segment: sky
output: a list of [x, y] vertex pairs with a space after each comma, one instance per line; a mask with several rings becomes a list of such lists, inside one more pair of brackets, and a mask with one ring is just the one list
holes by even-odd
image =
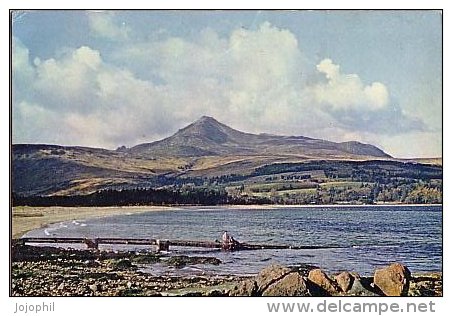
[[12, 16], [12, 143], [40, 143], [89, 146], [113, 149], [123, 145], [128, 147], [165, 138], [204, 115], [212, 116], [231, 127], [247, 132], [305, 136], [336, 141], [354, 140], [376, 145], [395, 157], [442, 157], [442, 17], [439, 11], [15, 11]]

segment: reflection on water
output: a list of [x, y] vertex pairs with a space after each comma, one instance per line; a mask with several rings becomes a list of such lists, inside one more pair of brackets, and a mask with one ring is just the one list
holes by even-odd
[[[175, 211], [160, 211], [98, 219], [72, 221], [53, 225], [47, 228], [30, 232], [26, 236], [42, 237], [47, 236], [70, 237], [112, 237], [178, 239], [212, 241], [221, 238], [222, 231], [227, 230], [238, 240], [253, 243], [284, 244], [291, 245], [339, 246], [345, 248], [310, 250], [266, 250], [229, 252], [181, 248], [171, 248], [171, 254], [216, 256], [224, 263], [218, 266], [196, 265], [174, 270], [163, 264], [149, 266], [144, 269], [157, 274], [188, 274], [211, 273], [253, 274], [271, 263], [279, 263], [287, 265], [310, 264], [319, 266], [331, 272], [343, 270], [353, 270], [363, 274], [373, 273], [375, 267], [396, 261], [404, 263], [413, 271], [435, 271], [442, 270], [442, 206], [383, 206], [375, 207], [363, 206], [361, 207], [294, 207], [267, 209], [236, 209], [216, 207], [204, 208], [186, 208]], [[126, 249], [123, 246], [109, 246], [104, 248]]]

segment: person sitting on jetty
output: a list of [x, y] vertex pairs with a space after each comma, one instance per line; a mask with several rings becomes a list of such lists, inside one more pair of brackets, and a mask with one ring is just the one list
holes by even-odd
[[226, 231], [225, 230], [222, 236], [222, 249], [228, 251], [238, 250], [240, 243], [235, 240], [232, 235], [231, 235]]

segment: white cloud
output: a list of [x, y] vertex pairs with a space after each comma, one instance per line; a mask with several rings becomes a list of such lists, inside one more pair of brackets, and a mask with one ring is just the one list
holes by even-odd
[[312, 87], [313, 96], [315, 101], [326, 106], [330, 106], [334, 109], [348, 109], [346, 108], [377, 110], [383, 109], [389, 105], [389, 93], [387, 87], [383, 84], [379, 82], [374, 82], [370, 85], [365, 85], [357, 74], [342, 74], [340, 70], [340, 66], [333, 63], [331, 59], [324, 59], [316, 67], [319, 72], [325, 75], [327, 80], [326, 83], [320, 83]]
[[30, 83], [34, 82], [35, 78], [35, 72], [33, 68], [29, 62], [29, 51], [17, 37], [12, 37], [12, 70], [13, 90], [12, 88], [13, 96], [13, 101], [17, 98], [31, 97], [29, 91], [28, 87]]
[[332, 60], [330, 59], [323, 59], [316, 67], [319, 72], [324, 73], [327, 79], [333, 81], [335, 81], [340, 75], [340, 66], [338, 65], [333, 64]]
[[298, 46], [298, 42], [294, 35], [287, 30], [283, 30], [273, 26], [266, 22], [261, 25], [258, 30], [252, 31], [241, 29], [234, 31], [229, 39], [229, 46], [228, 53], [231, 54], [232, 64], [232, 78], [234, 82], [234, 87], [239, 88], [245, 88], [251, 90], [261, 90], [290, 84], [294, 84], [300, 74], [300, 70], [301, 54]]
[[442, 132], [418, 131], [413, 131], [399, 135], [395, 135], [391, 137], [377, 139], [382, 147], [390, 149], [393, 156], [403, 158], [427, 158], [442, 157]]
[[[303, 57], [298, 46], [298, 42], [293, 34], [287, 30], [277, 28], [265, 22], [255, 30], [236, 29], [229, 37], [223, 38], [211, 29], [204, 29], [196, 39], [190, 41], [179, 37], [169, 37], [159, 41], [134, 43], [130, 42], [114, 54], [115, 62], [134, 71], [137, 76], [165, 87], [166, 91], [171, 91], [171, 98], [176, 102], [169, 106], [187, 123], [204, 114], [210, 114], [226, 122], [250, 131], [265, 130], [266, 125], [274, 121], [273, 113], [281, 113], [284, 108], [288, 111], [295, 110], [299, 105], [297, 100], [301, 84], [301, 70], [303, 66]], [[185, 110], [180, 112], [180, 106]], [[286, 133], [290, 131], [286, 126]], [[249, 124], [251, 119], [254, 124]]]
[[[254, 30], [236, 29], [229, 36], [221, 37], [213, 29], [205, 29], [194, 39], [168, 36], [158, 40], [130, 40], [131, 29], [116, 25], [114, 14], [106, 13], [88, 13], [91, 29], [96, 35], [118, 40], [111, 47], [110, 58], [104, 59], [100, 51], [87, 46], [66, 50], [65, 54], [56, 57], [30, 62], [28, 49], [18, 41], [13, 42], [14, 98], [14, 136], [16, 142], [45, 142], [69, 145], [85, 145], [113, 148], [124, 144], [129, 146], [162, 138], [203, 115], [210, 115], [241, 130], [252, 132], [265, 132], [292, 135], [301, 135], [337, 140], [350, 140], [356, 135], [362, 135], [359, 140], [380, 140], [375, 135], [401, 133], [418, 128], [417, 122], [408, 119], [397, 106], [391, 105], [388, 88], [381, 82], [365, 84], [358, 75], [342, 74], [340, 66], [325, 58], [315, 69], [306, 63], [297, 39], [290, 31], [264, 23]], [[325, 78], [307, 84], [302, 74], [316, 71]], [[56, 125], [60, 132], [56, 133], [49, 127]]]
[[29, 51], [17, 37], [12, 37], [12, 56], [13, 54], [12, 63], [12, 69], [14, 73], [14, 77], [16, 78], [21, 75], [32, 75], [33, 71], [31, 66], [29, 64]]
[[81, 47], [57, 59], [51, 58], [32, 65], [23, 63], [17, 70], [24, 69], [32, 73], [28, 86], [29, 95], [19, 94], [14, 101], [14, 131], [16, 142], [38, 142], [43, 139], [47, 142], [64, 144], [114, 147], [124, 141], [129, 145], [136, 143], [142, 134], [152, 139], [168, 132], [162, 124], [169, 125], [164, 115], [166, 111], [160, 108], [164, 103], [162, 93], [149, 82], [137, 79], [129, 71], [120, 69], [107, 64], [102, 59], [99, 52], [88, 47]]
[[91, 102], [94, 96], [96, 88], [96, 77], [102, 66], [99, 52], [88, 47], [83, 46], [63, 56], [57, 60], [52, 58], [47, 60], [41, 61], [35, 65], [36, 79], [33, 83], [36, 89], [38, 100], [46, 103], [46, 106], [52, 106], [56, 108], [63, 107], [75, 107], [84, 108], [92, 106]]
[[125, 23], [118, 24], [115, 20], [115, 13], [106, 11], [89, 11], [87, 14], [90, 28], [93, 35], [102, 38], [118, 41], [128, 39], [130, 34], [131, 30]]
[[61, 123], [59, 114], [40, 105], [35, 103], [31, 103], [27, 101], [21, 101], [14, 104], [12, 112], [13, 127], [13, 131], [12, 135], [13, 139], [13, 143], [25, 143], [29, 142], [40, 143], [52, 142], [53, 143], [62, 144], [67, 141], [67, 131]]
[[233, 115], [234, 120], [240, 122], [241, 127], [249, 125], [248, 121], [252, 120], [255, 129], [261, 129], [274, 120], [273, 114], [296, 110], [301, 78], [302, 58], [297, 39], [291, 32], [272, 26], [268, 22], [263, 24], [255, 31], [239, 29], [231, 34], [228, 45], [230, 86], [227, 92], [228, 112]]

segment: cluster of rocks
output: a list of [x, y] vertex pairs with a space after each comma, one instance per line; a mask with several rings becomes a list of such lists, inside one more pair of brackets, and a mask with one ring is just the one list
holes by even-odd
[[227, 276], [156, 276], [140, 271], [142, 264], [160, 263], [179, 268], [189, 264], [217, 264], [222, 263], [217, 258], [209, 257], [189, 257], [185, 256], [163, 257], [156, 253], [116, 252], [67, 249], [48, 247], [14, 246], [13, 250], [12, 275], [12, 296], [150, 296], [173, 295], [207, 295], [216, 296], [227, 295], [228, 291], [238, 282], [243, 281], [244, 277]]
[[[98, 261], [87, 260], [83, 262], [78, 260], [64, 260], [38, 262], [14, 262], [12, 269], [12, 296], [160, 296], [170, 292], [180, 293], [180, 295], [198, 293], [202, 295], [226, 295], [227, 291], [210, 291], [226, 283], [235, 284], [244, 279], [236, 276], [215, 277], [209, 276], [155, 276], [138, 271], [133, 263], [126, 259]], [[179, 291], [186, 288], [197, 289], [190, 291]]]
[[[428, 294], [428, 296], [442, 296], [442, 278], [440, 274], [421, 277], [412, 277], [408, 268], [400, 263], [394, 263], [386, 267], [382, 268], [376, 270], [373, 277], [361, 277], [358, 273], [345, 271], [340, 273], [329, 276], [319, 268], [311, 269], [308, 273], [279, 265], [272, 265], [264, 269], [254, 278], [243, 281], [229, 293], [232, 296], [410, 296], [416, 296]], [[410, 280], [414, 282], [410, 285]]]
[[12, 251], [12, 296], [154, 296], [167, 295], [192, 296], [372, 296], [442, 296], [442, 273], [412, 275], [408, 268], [398, 263], [376, 270], [373, 277], [363, 277], [354, 272], [345, 272], [329, 275], [317, 267], [305, 265], [291, 268], [278, 265], [272, 265], [264, 269], [254, 277], [224, 276], [205, 275], [199, 276], [156, 276], [140, 271], [142, 265], [158, 263], [180, 268], [192, 264], [222, 264], [219, 259], [212, 257], [177, 256], [167, 257], [155, 253], [143, 252], [117, 252], [65, 249], [50, 247], [34, 247], [23, 245], [14, 245]]

